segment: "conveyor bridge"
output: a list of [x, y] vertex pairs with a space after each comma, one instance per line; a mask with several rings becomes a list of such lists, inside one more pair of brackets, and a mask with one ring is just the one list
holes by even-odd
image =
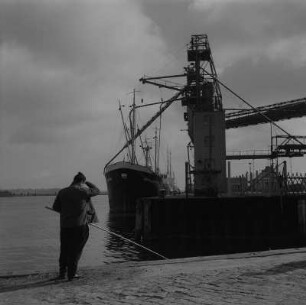
[[262, 115], [264, 115], [269, 118], [274, 122], [284, 120], [306, 116], [306, 97], [298, 99], [279, 103], [277, 103], [265, 106], [257, 107], [253, 109], [247, 109], [229, 112], [230, 113], [226, 113], [226, 129], [242, 127], [259, 124], [268, 123], [266, 118]]

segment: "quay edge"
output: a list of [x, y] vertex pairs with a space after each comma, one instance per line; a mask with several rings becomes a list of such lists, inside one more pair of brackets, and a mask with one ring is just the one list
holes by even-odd
[[143, 198], [138, 201], [136, 211], [136, 237], [148, 243], [157, 247], [161, 253], [166, 253], [172, 257], [177, 257], [178, 253], [182, 257], [253, 251], [257, 251], [306, 246], [306, 195], [300, 196], [277, 196], [267, 197], [263, 196], [215, 198], [201, 197], [179, 197], [175, 196], [162, 198], [158, 197]]
[[173, 260], [142, 262], [106, 264], [95, 268], [82, 269], [82, 278], [76, 281], [69, 282], [65, 281], [57, 282], [49, 280], [55, 274], [44, 274], [14, 278], [0, 277], [0, 304], [22, 304], [26, 305], [39, 304], [55, 305], [60, 304], [140, 304], [173, 304], [177, 305], [194, 304], [233, 304], [237, 305], [250, 304], [304, 304], [306, 296], [305, 283], [305, 258], [306, 248], [298, 249], [267, 251], [260, 253], [251, 253]]

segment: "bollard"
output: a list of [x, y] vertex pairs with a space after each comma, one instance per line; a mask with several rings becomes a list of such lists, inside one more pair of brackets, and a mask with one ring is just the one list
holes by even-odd
[[298, 200], [298, 206], [297, 204], [298, 212], [298, 217], [299, 231], [302, 237], [305, 237], [306, 235], [306, 200], [302, 199], [304, 200]]
[[136, 209], [135, 226], [135, 238], [138, 242], [139, 241], [143, 238], [143, 229], [144, 223], [143, 225], [144, 220], [143, 213], [143, 205], [141, 199], [138, 199], [136, 205]]
[[151, 215], [152, 204], [151, 200], [147, 198], [144, 198], [142, 199], [143, 203], [143, 234], [145, 239], [149, 239], [151, 237], [152, 229], [151, 223], [152, 213]]

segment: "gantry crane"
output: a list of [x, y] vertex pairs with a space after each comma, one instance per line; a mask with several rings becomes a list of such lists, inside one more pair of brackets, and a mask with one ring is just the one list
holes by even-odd
[[[174, 75], [140, 78], [141, 82], [177, 91], [177, 93], [173, 98], [165, 102], [164, 108], [168, 107], [174, 101], [181, 100], [187, 111], [183, 114], [188, 126], [188, 131], [191, 141], [190, 147], [194, 148], [194, 165], [190, 172], [194, 177], [194, 194], [215, 195], [226, 191], [226, 174], [226, 160], [241, 159], [271, 159], [283, 157], [303, 156], [306, 152], [306, 137], [300, 136], [293, 136], [275, 123], [277, 121], [306, 116], [306, 98], [259, 107], [254, 107], [240, 97], [218, 79], [207, 35], [201, 35], [192, 35], [187, 51], [187, 59], [189, 64], [185, 69], [185, 73]], [[226, 155], [225, 146], [225, 129], [249, 126], [264, 123], [270, 123], [278, 127], [285, 135], [272, 137], [271, 151], [266, 153]], [[221, 85], [232, 93], [250, 107], [250, 109], [239, 110], [226, 113], [222, 104]], [[173, 85], [166, 79], [186, 76], [187, 84], [183, 85]]]

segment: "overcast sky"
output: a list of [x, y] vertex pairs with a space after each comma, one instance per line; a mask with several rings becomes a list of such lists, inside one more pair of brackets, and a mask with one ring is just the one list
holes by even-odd
[[[190, 40], [190, 34], [208, 34], [216, 66], [221, 80], [255, 106], [285, 101], [306, 96], [306, 1], [300, 0], [82, 0], [0, 0], [1, 37], [0, 44], [0, 112], [0, 188], [33, 187], [62, 187], [69, 184], [74, 174], [81, 170], [93, 182], [105, 190], [103, 167], [122, 145], [124, 140], [118, 107], [118, 98], [127, 106], [131, 101], [130, 93], [135, 87], [139, 92], [136, 98], [151, 102], [168, 97], [170, 92], [139, 84], [138, 79], [144, 75], [162, 75], [182, 72], [186, 62], [186, 45]], [[165, 116], [163, 142], [172, 151], [173, 163], [178, 181], [182, 187], [183, 181], [187, 139], [185, 131], [179, 131], [186, 128], [183, 118], [184, 109], [178, 104], [171, 107]], [[248, 149], [267, 149], [269, 145], [270, 128], [266, 125], [227, 132], [227, 150]], [[281, 122], [281, 126], [294, 134], [305, 135], [305, 118]], [[242, 107], [243, 105], [224, 91], [223, 107]], [[305, 172], [305, 158], [289, 164]], [[153, 131], [147, 134], [148, 138], [153, 137]], [[161, 159], [167, 158], [162, 154]]]

